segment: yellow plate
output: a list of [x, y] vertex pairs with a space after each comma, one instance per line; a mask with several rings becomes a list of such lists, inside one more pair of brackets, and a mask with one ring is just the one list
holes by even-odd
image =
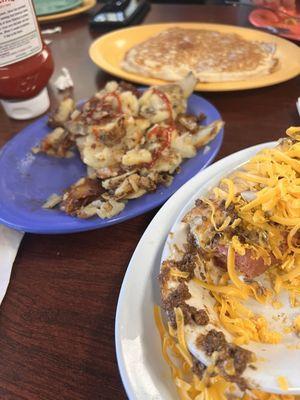
[[107, 72], [124, 79], [147, 85], [160, 84], [164, 83], [164, 81], [157, 79], [145, 77], [141, 75], [127, 72], [121, 68], [121, 62], [126, 52], [133, 46], [141, 42], [165, 29], [175, 26], [185, 28], [216, 30], [220, 32], [227, 32], [236, 33], [249, 40], [253, 40], [276, 43], [277, 47], [276, 54], [279, 60], [279, 64], [275, 71], [271, 74], [242, 81], [230, 82], [202, 83], [197, 84], [196, 90], [203, 91], [228, 91], [239, 90], [263, 87], [273, 85], [290, 79], [296, 76], [300, 73], [300, 48], [291, 42], [271, 34], [252, 29], [228, 25], [200, 23], [169, 23], [167, 24], [153, 24], [140, 26], [117, 30], [101, 37], [93, 42], [89, 50], [90, 56], [94, 63]]
[[41, 23], [46, 22], [51, 22], [63, 20], [70, 18], [87, 11], [94, 7], [96, 4], [96, 0], [84, 0], [81, 6], [80, 6], [68, 11], [55, 14], [47, 15], [38, 17], [38, 21]]

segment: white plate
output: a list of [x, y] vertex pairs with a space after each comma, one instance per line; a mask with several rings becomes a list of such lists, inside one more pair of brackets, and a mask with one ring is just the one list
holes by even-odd
[[156, 328], [153, 316], [153, 310], [154, 304], [160, 304], [160, 299], [157, 278], [159, 273], [161, 257], [167, 236], [179, 213], [201, 186], [221, 171], [225, 174], [229, 172], [240, 164], [246, 161], [260, 150], [274, 143], [265, 143], [235, 153], [217, 162], [199, 173], [176, 192], [159, 211], [150, 224], [141, 239], [132, 257], [122, 284], [117, 307], [115, 329], [116, 352], [120, 372], [125, 389], [130, 400], [173, 400], [177, 398], [175, 387], [172, 381], [169, 369], [162, 356], [160, 338]]
[[[293, 321], [299, 314], [299, 307], [290, 308], [289, 291], [282, 290], [276, 299], [283, 305], [278, 311], [270, 304], [262, 305], [250, 298], [241, 303], [254, 313], [264, 316], [271, 330], [282, 334], [283, 338], [277, 345], [253, 342], [242, 346], [253, 353], [257, 359], [253, 364], [255, 368], [247, 368], [243, 373], [243, 377], [252, 387], [268, 393], [287, 394], [287, 391], [282, 390], [278, 384], [278, 376], [288, 377], [288, 394], [300, 395], [300, 381], [299, 377], [300, 359], [299, 339], [294, 332], [286, 333], [285, 329], [293, 325]], [[195, 308], [206, 308], [209, 312], [211, 324], [196, 327], [191, 331], [187, 326], [185, 332], [187, 345], [191, 353], [207, 366], [212, 361], [198, 347], [196, 343], [198, 335], [207, 333], [211, 329], [217, 328], [222, 331], [229, 342], [233, 342], [233, 337], [219, 322], [218, 315], [214, 307], [215, 303], [209, 291], [190, 281], [189, 288]], [[180, 212], [171, 228], [163, 250], [161, 263], [167, 259], [178, 260], [178, 249], [184, 251], [184, 246], [187, 242], [187, 224], [182, 222], [185, 215], [194, 207], [196, 199], [204, 197], [210, 189], [216, 186], [227, 173], [222, 169], [201, 185]], [[255, 279], [264, 286], [268, 286], [269, 282], [261, 275]]]
[[12, 267], [14, 261], [21, 241], [23, 236], [23, 232], [16, 231], [6, 227], [0, 224], [0, 305], [4, 297], [9, 283]]

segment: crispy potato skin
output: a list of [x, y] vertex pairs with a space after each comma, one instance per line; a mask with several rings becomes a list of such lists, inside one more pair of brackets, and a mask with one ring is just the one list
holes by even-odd
[[215, 136], [224, 123], [212, 124], [206, 127], [199, 124], [198, 117], [186, 114], [187, 98], [191, 93], [195, 84], [195, 79], [190, 75], [185, 82], [157, 87], [152, 87], [142, 92], [137, 90], [133, 85], [111, 81], [80, 108], [75, 109], [73, 98], [64, 99], [49, 120], [49, 125], [55, 129], [43, 139], [38, 148], [33, 149], [34, 153], [42, 152], [54, 157], [67, 157], [73, 155], [73, 150], [78, 149], [82, 161], [88, 166], [88, 177], [76, 183], [67, 189], [61, 204], [61, 209], [69, 214], [84, 218], [94, 215], [110, 217], [123, 209], [127, 200], [136, 198], [155, 190], [159, 184], [169, 185], [183, 160], [195, 156], [199, 147], [199, 139], [203, 145]]

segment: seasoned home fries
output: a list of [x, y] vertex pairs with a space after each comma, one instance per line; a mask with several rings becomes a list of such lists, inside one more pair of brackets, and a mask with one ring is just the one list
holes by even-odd
[[200, 125], [205, 115], [187, 115], [187, 100], [194, 88], [196, 80], [191, 73], [179, 83], [156, 87], [151, 87], [142, 91], [127, 83], [110, 82], [81, 107], [76, 108], [73, 99], [67, 98], [61, 102], [57, 110], [49, 120], [49, 124], [54, 130], [44, 138], [38, 147], [33, 149], [34, 153], [42, 152], [55, 157], [71, 157], [75, 148], [79, 150], [81, 159], [87, 166], [87, 176], [76, 182], [61, 195], [52, 195], [43, 206], [49, 208], [59, 205], [60, 209], [68, 214], [82, 218], [88, 218], [96, 215], [101, 218], [109, 218], [121, 212], [124, 208], [127, 200], [137, 198], [148, 192], [155, 191], [159, 184], [171, 185], [173, 174], [179, 172], [179, 167], [184, 159], [194, 157], [199, 149], [214, 138], [223, 126], [223, 122], [218, 120], [207, 126]]

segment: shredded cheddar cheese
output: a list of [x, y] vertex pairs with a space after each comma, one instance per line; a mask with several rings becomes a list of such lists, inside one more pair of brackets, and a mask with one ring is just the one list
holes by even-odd
[[225, 299], [221, 297], [220, 303], [215, 306], [221, 323], [224, 328], [233, 335], [235, 344], [240, 345], [247, 344], [251, 341], [273, 344], [279, 343], [282, 338], [278, 332], [270, 331], [266, 320], [264, 317], [258, 317], [250, 310], [235, 299], [229, 298]]
[[[293, 239], [296, 234], [300, 229], [300, 224], [299, 224], [295, 226], [294, 226], [289, 233], [287, 238], [288, 246], [294, 253], [300, 254], [300, 247], [298, 247], [294, 246], [293, 241]], [[300, 211], [299, 209], [299, 213], [300, 215]]]
[[228, 249], [227, 268], [228, 272], [231, 282], [239, 289], [246, 292], [247, 293], [249, 293], [249, 289], [250, 285], [248, 285], [241, 281], [238, 276], [235, 269], [235, 253], [233, 248], [231, 244]]
[[245, 246], [240, 243], [238, 236], [233, 236], [231, 242], [233, 249], [240, 255], [245, 255], [246, 251]]
[[[193, 373], [191, 366], [187, 363], [185, 358], [182, 354], [186, 351], [179, 343], [177, 327], [177, 334], [173, 336], [174, 332], [171, 333], [166, 329], [162, 320], [160, 308], [156, 305], [154, 307], [154, 319], [160, 336], [163, 356], [171, 371], [172, 378], [176, 387], [179, 399], [182, 400], [228, 400], [227, 394], [233, 393], [234, 387], [232, 383], [226, 381], [223, 377], [219, 376], [209, 377], [206, 375], [201, 379]], [[277, 395], [269, 394], [256, 390], [252, 390], [238, 399], [243, 400], [299, 400], [299, 397], [286, 395]], [[180, 324], [182, 315], [177, 310], [178, 321], [180, 326], [179, 331], [184, 327]]]
[[[235, 172], [227, 178], [222, 180], [220, 186], [213, 191], [216, 199], [225, 199], [225, 208], [234, 203], [235, 211], [238, 215], [239, 225], [243, 222], [244, 228], [251, 232], [258, 232], [260, 236], [257, 243], [245, 243], [240, 241], [238, 235], [233, 235], [230, 240], [231, 252], [228, 262], [228, 268], [231, 272], [231, 281], [238, 289], [249, 291], [236, 276], [232, 267], [232, 250], [240, 256], [244, 256], [247, 252], [255, 259], [263, 258], [265, 265], [271, 266], [274, 262], [278, 265], [272, 287], [277, 294], [283, 289], [288, 290], [292, 299], [291, 303], [295, 303], [295, 296], [299, 294], [300, 276], [300, 127], [291, 127], [285, 133], [292, 139], [281, 142], [280, 146], [262, 151], [250, 159], [241, 170]], [[235, 183], [242, 182], [253, 195], [247, 201], [239, 195]], [[212, 209], [211, 221], [216, 228], [215, 218], [216, 208], [211, 200], [206, 200]], [[229, 226], [233, 227], [233, 220], [230, 226], [226, 220], [221, 227], [223, 231]]]
[[286, 132], [287, 135], [299, 141], [300, 141], [300, 127], [291, 127], [287, 129]]
[[295, 319], [293, 324], [293, 328], [295, 332], [299, 335], [300, 333], [300, 315], [298, 315]]
[[174, 277], [178, 278], [182, 278], [186, 279], [189, 275], [189, 273], [184, 271], [181, 271], [175, 268], [173, 268], [170, 270], [170, 274]]
[[234, 200], [235, 194], [235, 190], [233, 181], [230, 179], [227, 178], [222, 180], [222, 183], [227, 185], [228, 187], [228, 195], [225, 204], [225, 208], [226, 210], [229, 206]]
[[[203, 199], [209, 220], [217, 235], [223, 242], [217, 242], [221, 256], [227, 254], [227, 272], [213, 275], [213, 269], [206, 269], [204, 278], [198, 274], [193, 278], [193, 282], [209, 291], [215, 300], [214, 309], [223, 328], [233, 336], [233, 343], [240, 345], [248, 344], [252, 341], [261, 343], [276, 344], [281, 343], [283, 334], [291, 333], [300, 335], [300, 314], [280, 333], [270, 329], [267, 319], [247, 307], [245, 302], [250, 298], [262, 304], [268, 303], [275, 309], [279, 309], [283, 306], [278, 295], [282, 290], [288, 291], [291, 308], [300, 306], [300, 127], [291, 127], [285, 133], [290, 137], [281, 142], [279, 146], [261, 151], [240, 169], [221, 181], [219, 186], [212, 190], [213, 196]], [[176, 330], [169, 326], [167, 330], [161, 320], [159, 308], [154, 309], [155, 320], [161, 337], [163, 355], [171, 370], [173, 379], [181, 400], [226, 400], [233, 389], [232, 384], [217, 374], [221, 371], [208, 369], [202, 379], [193, 373], [193, 359], [186, 344], [183, 311], [179, 308], [175, 308]], [[271, 289], [267, 289], [254, 280], [244, 279], [240, 276], [241, 259], [249, 257], [258, 264], [262, 262], [269, 268], [266, 275], [269, 279]], [[268, 394], [257, 390], [251, 390], [241, 395], [240, 400], [300, 400], [297, 396]], [[277, 382], [281, 390], [287, 391], [289, 386], [285, 377], [279, 375]], [[174, 269], [171, 273], [174, 278], [186, 278], [186, 273]], [[230, 363], [225, 365], [228, 375], [232, 373], [233, 367]]]
[[273, 300], [272, 303], [273, 308], [277, 310], [283, 307], [283, 305], [280, 301], [276, 300]]
[[[232, 220], [229, 213], [218, 228], [216, 221], [217, 212], [215, 203], [210, 199], [204, 199], [211, 209], [211, 222], [217, 232], [224, 232], [228, 227], [232, 227], [238, 221], [237, 227], [242, 222], [248, 231], [258, 233], [258, 242], [241, 242], [239, 236], [235, 234], [228, 239], [227, 262], [228, 281], [217, 284], [212, 284], [213, 280], [208, 277], [206, 282], [199, 279], [194, 279], [198, 284], [211, 291], [217, 302], [216, 309], [221, 323], [235, 338], [235, 342], [239, 344], [249, 343], [250, 340], [266, 343], [279, 343], [283, 337], [278, 332], [270, 331], [266, 319], [258, 315], [252, 315], [241, 303], [251, 297], [262, 303], [268, 302], [272, 298], [272, 293], [266, 290], [262, 294], [254, 283], [245, 283], [239, 276], [235, 268], [235, 255], [242, 256], [248, 255], [255, 259], [262, 259], [266, 266], [272, 266], [273, 279], [271, 283], [276, 294], [284, 289], [289, 291], [291, 306], [295, 307], [297, 303], [297, 296], [300, 296], [300, 147], [300, 128], [294, 127], [287, 130], [287, 134], [295, 141], [287, 141], [274, 148], [263, 150], [255, 156], [238, 171], [220, 182], [220, 186], [213, 190], [216, 199], [225, 200], [225, 211], [232, 203], [239, 218]], [[235, 184], [239, 180], [255, 194], [247, 201], [238, 194]], [[281, 303], [273, 299], [272, 306], [277, 309], [282, 307]]]
[[187, 348], [185, 340], [184, 329], [184, 319], [182, 311], [180, 308], [175, 308], [175, 313], [177, 329], [178, 349], [179, 351], [183, 356], [188, 365], [192, 366], [192, 363], [191, 356]]
[[194, 277], [194, 282], [211, 291], [217, 302], [215, 308], [222, 326], [234, 336], [234, 343], [238, 345], [247, 344], [251, 341], [272, 344], [280, 343], [282, 339], [282, 335], [278, 332], [272, 331], [268, 328], [268, 323], [264, 317], [255, 315], [251, 310], [247, 309], [239, 300], [245, 300], [251, 296], [261, 303], [267, 302], [269, 292], [266, 291], [264, 295], [258, 295], [257, 288], [253, 285], [244, 283], [239, 277], [235, 268], [235, 252], [232, 245], [228, 248], [227, 267], [228, 276], [231, 283], [224, 286], [208, 284]]
[[287, 391], [289, 386], [288, 387], [288, 383], [286, 378], [282, 376], [279, 376], [277, 379], [278, 384], [280, 389], [286, 391]]

